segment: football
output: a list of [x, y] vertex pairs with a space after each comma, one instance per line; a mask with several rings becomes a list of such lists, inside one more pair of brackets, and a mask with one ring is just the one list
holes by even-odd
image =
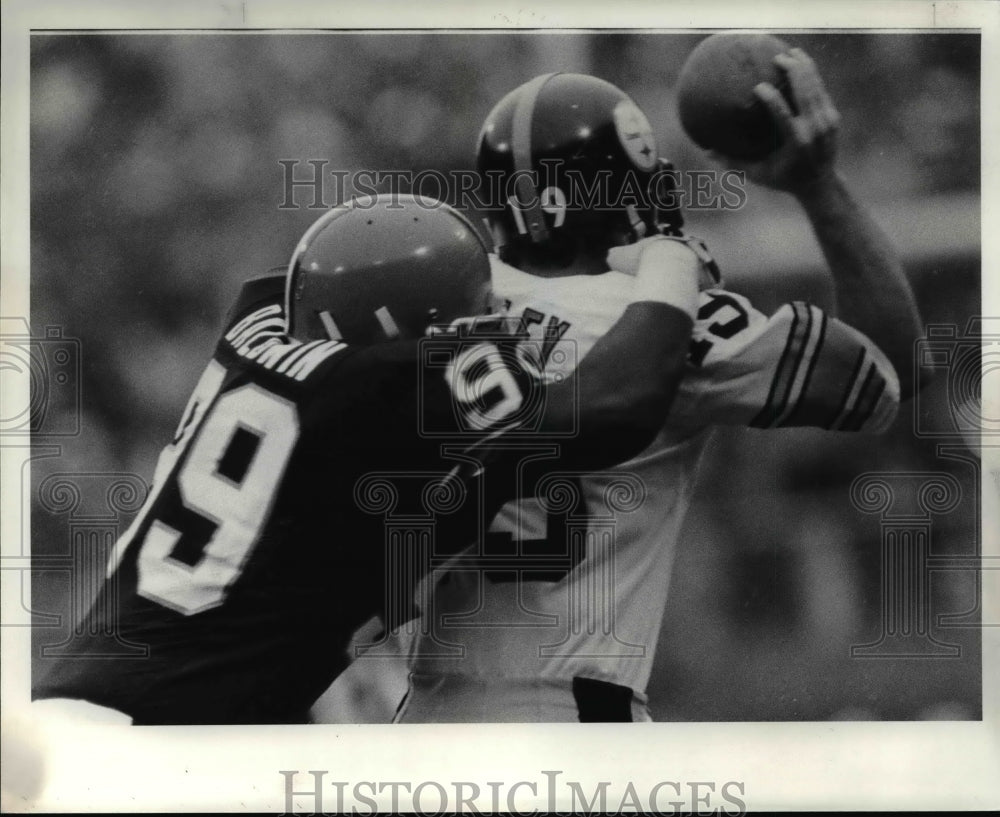
[[770, 82], [790, 100], [788, 84], [784, 72], [772, 62], [775, 55], [789, 51], [789, 45], [771, 34], [750, 32], [721, 32], [706, 38], [689, 55], [680, 72], [677, 88], [677, 99], [680, 122], [690, 138], [700, 146], [734, 158], [749, 160], [760, 159], [774, 151], [781, 144], [781, 136], [765, 106], [754, 96], [753, 89], [759, 82]]

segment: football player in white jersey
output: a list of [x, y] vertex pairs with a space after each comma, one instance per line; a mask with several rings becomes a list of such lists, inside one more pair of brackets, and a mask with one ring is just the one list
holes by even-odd
[[[685, 377], [660, 435], [633, 460], [599, 474], [562, 474], [539, 482], [535, 498], [505, 504], [477, 548], [483, 567], [462, 562], [440, 575], [411, 655], [408, 689], [395, 717], [398, 722], [650, 721], [645, 695], [684, 515], [691, 499], [696, 469], [714, 424], [772, 428], [810, 425], [838, 431], [883, 432], [894, 420], [900, 400], [914, 389], [911, 351], [920, 329], [915, 301], [895, 254], [871, 218], [850, 196], [834, 167], [838, 115], [810, 58], [798, 49], [775, 59], [787, 76], [797, 113], [774, 87], [761, 84], [756, 92], [773, 117], [782, 145], [764, 161], [741, 166], [753, 181], [791, 193], [802, 205], [826, 258], [835, 289], [837, 318], [808, 303], [788, 303], [766, 317], [741, 295], [725, 290], [702, 243], [682, 236], [679, 207], [661, 208], [656, 197], [612, 208], [573, 208], [572, 192], [545, 183], [557, 160], [566, 180], [635, 178], [643, 188], [662, 167], [646, 116], [622, 91], [596, 78], [568, 73], [540, 76], [506, 95], [486, 118], [479, 144], [479, 166], [484, 176], [542, 180], [533, 190], [522, 186], [491, 222], [500, 251], [492, 266], [495, 290], [535, 340], [576, 343], [578, 358], [611, 326], [628, 302], [632, 269], [649, 241], [676, 240], [697, 255], [703, 269], [700, 302]], [[556, 354], [546, 361], [547, 376], [564, 374]], [[373, 668], [360, 660], [353, 675], [356, 684]]]

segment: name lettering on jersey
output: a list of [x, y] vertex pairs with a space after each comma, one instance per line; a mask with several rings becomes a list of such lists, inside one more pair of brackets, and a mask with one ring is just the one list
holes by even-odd
[[318, 366], [334, 354], [346, 348], [346, 344], [337, 340], [303, 342], [288, 338], [285, 332], [285, 324], [281, 305], [274, 304], [253, 312], [233, 326], [225, 335], [225, 339], [237, 354], [268, 369], [287, 376], [297, 381], [305, 380]]
[[[520, 332], [526, 339], [532, 336], [531, 327], [542, 325], [548, 316], [548, 322], [542, 333], [541, 364], [543, 368], [547, 363], [556, 345], [571, 327], [571, 323], [563, 320], [554, 315], [546, 316], [544, 313], [529, 307], [524, 309], [520, 321]], [[511, 302], [507, 301], [508, 309]]]
[[234, 325], [226, 334], [226, 340], [237, 348], [243, 345], [250, 336], [265, 330], [274, 335], [279, 335], [284, 332], [285, 324], [282, 313], [282, 306], [275, 304], [256, 311], [245, 317]]

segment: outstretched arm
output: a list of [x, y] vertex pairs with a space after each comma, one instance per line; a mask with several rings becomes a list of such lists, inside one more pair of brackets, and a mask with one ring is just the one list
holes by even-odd
[[914, 345], [920, 337], [920, 318], [915, 299], [898, 258], [882, 231], [870, 216], [852, 197], [838, 174], [834, 175], [799, 193], [798, 197], [810, 219], [832, 273], [836, 302], [836, 312], [842, 320], [872, 339], [892, 363], [899, 379], [901, 399], [908, 399], [927, 381], [924, 377], [915, 382], [913, 361]]
[[791, 49], [790, 53], [776, 56], [774, 61], [787, 75], [798, 112], [794, 114], [784, 96], [769, 83], [760, 83], [754, 92], [768, 109], [784, 139], [779, 149], [760, 162], [729, 164], [745, 171], [750, 180], [794, 194], [808, 216], [833, 278], [837, 317], [869, 337], [890, 360], [899, 378], [901, 399], [909, 398], [927, 381], [914, 381], [913, 349], [922, 329], [916, 302], [896, 250], [865, 208], [853, 198], [835, 167], [836, 144], [840, 118], [811, 59], [801, 49]]

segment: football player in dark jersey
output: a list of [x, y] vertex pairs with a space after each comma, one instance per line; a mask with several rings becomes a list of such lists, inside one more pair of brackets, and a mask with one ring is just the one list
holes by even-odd
[[[308, 707], [346, 665], [346, 646], [356, 627], [374, 615], [385, 615], [389, 587], [414, 584], [426, 567], [388, 557], [385, 513], [397, 508], [400, 517], [437, 511], [434, 550], [445, 555], [463, 550], [516, 488], [487, 491], [483, 486], [506, 455], [499, 443], [520, 434], [558, 448], [551, 466], [598, 467], [626, 459], [647, 445], [666, 413], [682, 370], [697, 302], [698, 258], [672, 242], [649, 246], [636, 277], [634, 302], [568, 379], [543, 385], [529, 355], [506, 348], [497, 321], [478, 319], [493, 307], [487, 248], [466, 219], [449, 207], [397, 196], [356, 201], [326, 213], [304, 234], [286, 271], [247, 281], [171, 441], [161, 454], [148, 500], [116, 547], [86, 631], [95, 634], [91, 656], [56, 659], [35, 685], [34, 698], [90, 717], [144, 724], [296, 723], [306, 721]], [[146, 646], [145, 658], [117, 658], [101, 655], [99, 634], [112, 631], [125, 642]]]

